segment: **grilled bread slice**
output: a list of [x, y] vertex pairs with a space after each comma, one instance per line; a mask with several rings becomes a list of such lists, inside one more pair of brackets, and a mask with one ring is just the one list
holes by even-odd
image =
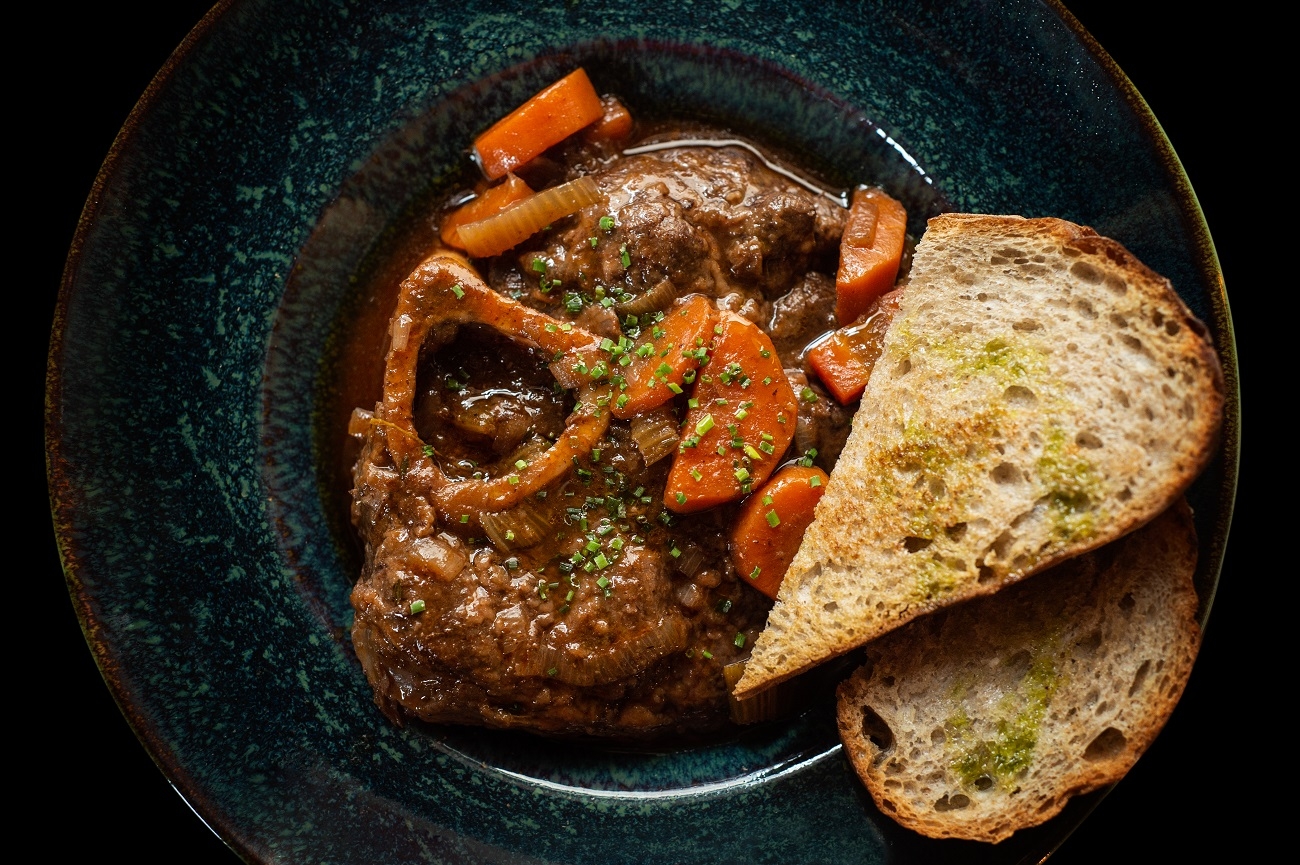
[[742, 699], [943, 606], [988, 593], [1126, 534], [1163, 511], [1184, 492], [1212, 455], [1224, 403], [1221, 370], [1206, 332], [1165, 280], [1112, 240], [1063, 220], [950, 214], [931, 219], [843, 451], [734, 695]]
[[1193, 576], [1197, 546], [1189, 509], [1181, 502], [1147, 526], [1113, 544], [1070, 561], [996, 595], [963, 604], [909, 624], [867, 645], [868, 662], [838, 688], [838, 723], [847, 754], [882, 812], [926, 836], [996, 842], [1056, 815], [1070, 797], [1119, 780], [1155, 738], [1184, 689], [1200, 640]]

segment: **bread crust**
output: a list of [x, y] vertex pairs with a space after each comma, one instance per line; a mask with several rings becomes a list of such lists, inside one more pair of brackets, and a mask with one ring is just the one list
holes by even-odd
[[1168, 283], [1117, 242], [1066, 220], [947, 213], [931, 220], [843, 452], [735, 693], [743, 699], [939, 608], [988, 594], [1125, 535], [1148, 522], [1184, 493], [1215, 452], [1224, 403], [1223, 375], [1207, 332]]
[[927, 836], [996, 842], [1056, 815], [1070, 798], [1120, 780], [1155, 738], [1184, 690], [1200, 641], [1194, 580], [1197, 545], [1189, 508], [1182, 501], [1138, 532], [989, 598], [979, 599], [912, 623], [868, 645], [868, 662], [838, 687], [837, 718], [846, 753], [882, 813]]

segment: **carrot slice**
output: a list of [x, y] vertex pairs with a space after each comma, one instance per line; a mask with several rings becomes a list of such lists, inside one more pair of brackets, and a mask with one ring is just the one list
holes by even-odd
[[789, 466], [780, 471], [765, 485], [743, 503], [730, 537], [731, 556], [737, 570], [750, 585], [772, 598], [776, 598], [780, 584], [814, 516], [814, 509], [825, 490], [829, 478], [825, 472], [815, 467]]
[[777, 466], [794, 435], [798, 409], [796, 399], [770, 338], [752, 322], [726, 311], [714, 329], [717, 335], [706, 364], [701, 367], [682, 430], [683, 438], [671, 467], [665, 491], [665, 506], [680, 513], [695, 512], [737, 499], [761, 485]]
[[605, 110], [585, 71], [581, 67], [535, 95], [510, 114], [500, 120], [475, 140], [474, 152], [488, 179], [495, 179], [528, 162], [549, 148], [602, 117]]
[[841, 240], [840, 263], [836, 279], [837, 306], [836, 315], [842, 326], [851, 323], [864, 313], [872, 300], [890, 290], [896, 281], [904, 245], [906, 226], [906, 211], [900, 203], [878, 188], [859, 188], [854, 194], [848, 220]]
[[588, 128], [584, 134], [585, 139], [589, 141], [616, 141], [624, 139], [631, 133], [633, 126], [633, 118], [627, 108], [615, 97], [611, 95], [601, 96], [603, 116]]
[[444, 219], [440, 228], [440, 235], [443, 243], [456, 248], [465, 249], [465, 244], [458, 238], [458, 231], [461, 226], [486, 219], [503, 211], [510, 206], [531, 196], [534, 192], [524, 181], [513, 174], [508, 174], [505, 182], [489, 188], [470, 201], [448, 214]]
[[639, 316], [643, 324], [640, 336], [615, 362], [614, 372], [622, 378], [612, 411], [616, 418], [626, 419], [658, 407], [682, 392], [682, 384], [688, 385], [696, 378], [692, 373], [707, 354], [705, 346], [714, 337], [713, 328], [719, 321], [717, 307], [703, 295], [690, 295], [674, 301], [661, 317], [654, 314]]
[[839, 403], [847, 405], [862, 395], [882, 348], [884, 336], [897, 309], [901, 291], [893, 291], [879, 297], [869, 304], [867, 310], [853, 324], [827, 334], [808, 349], [806, 357], [819, 378]]

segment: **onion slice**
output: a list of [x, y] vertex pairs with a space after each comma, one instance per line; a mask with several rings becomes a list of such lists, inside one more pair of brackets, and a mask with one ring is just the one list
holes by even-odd
[[678, 290], [671, 281], [664, 279], [647, 291], [638, 295], [633, 299], [615, 305], [614, 309], [620, 315], [632, 314], [637, 315], [666, 308], [678, 295]]
[[797, 692], [797, 682], [783, 682], [769, 688], [745, 700], [738, 700], [730, 693], [742, 675], [748, 660], [747, 658], [724, 666], [723, 671], [728, 691], [728, 701], [731, 720], [738, 724], [750, 724], [787, 717], [796, 713], [799, 704], [793, 699]]
[[661, 408], [632, 418], [630, 424], [631, 436], [639, 451], [646, 466], [651, 465], [674, 451], [679, 444], [678, 423], [667, 407]]
[[473, 257], [488, 257], [498, 255], [524, 241], [553, 222], [600, 200], [600, 194], [595, 181], [588, 175], [564, 184], [543, 190], [495, 215], [479, 221], [460, 226], [458, 236], [466, 251]]
[[498, 549], [510, 550], [530, 547], [541, 541], [546, 535], [550, 527], [547, 518], [547, 514], [538, 507], [532, 498], [524, 500], [514, 508], [497, 513], [481, 513], [478, 519], [485, 533]]

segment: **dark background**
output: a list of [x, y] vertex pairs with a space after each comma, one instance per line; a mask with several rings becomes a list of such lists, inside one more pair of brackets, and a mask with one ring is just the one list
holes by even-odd
[[[18, 572], [16, 586], [34, 588], [35, 598], [18, 630], [19, 650], [35, 653], [36, 661], [12, 656], [10, 729], [35, 731], [34, 747], [11, 737], [11, 750], [36, 758], [14, 788], [24, 800], [19, 813], [52, 818], [57, 828], [43, 840], [45, 853], [63, 861], [115, 856], [134, 862], [237, 863], [237, 858], [193, 813], [153, 764], [120, 715], [86, 648], [62, 578], [47, 509], [39, 429], [45, 356], [61, 271], [84, 199], [119, 127], [157, 70], [208, 8], [205, 2], [174, 0], [145, 14], [132, 5], [96, 4], [74, 13], [61, 3], [29, 8], [37, 23], [11, 35], [17, 48], [34, 35], [36, 58], [17, 87], [28, 111], [9, 115], [10, 143], [11, 170], [24, 194], [9, 207], [22, 226], [8, 256], [26, 276], [13, 294], [32, 304], [29, 315], [16, 317], [19, 343], [12, 356], [20, 373], [20, 498], [35, 524], [19, 524], [17, 541], [37, 573]], [[1250, 796], [1239, 736], [1251, 703], [1243, 703], [1242, 671], [1251, 667], [1264, 626], [1253, 611], [1246, 552], [1261, 538], [1257, 435], [1271, 426], [1253, 397], [1262, 369], [1261, 300], [1272, 287], [1247, 245], [1268, 183], [1239, 130], [1268, 128], [1247, 122], [1251, 62], [1232, 62], [1232, 50], [1254, 44], [1244, 15], [1182, 20], [1132, 17], [1139, 4], [1075, 2], [1067, 4], [1143, 93], [1183, 162], [1216, 243], [1236, 320], [1246, 432], [1236, 520], [1214, 612], [1188, 689], [1162, 735], [1127, 777], [1051, 861], [1057, 865], [1100, 862], [1211, 861], [1216, 844], [1240, 845], [1246, 836], [1239, 797]], [[1256, 859], [1238, 846], [1232, 860]]]

